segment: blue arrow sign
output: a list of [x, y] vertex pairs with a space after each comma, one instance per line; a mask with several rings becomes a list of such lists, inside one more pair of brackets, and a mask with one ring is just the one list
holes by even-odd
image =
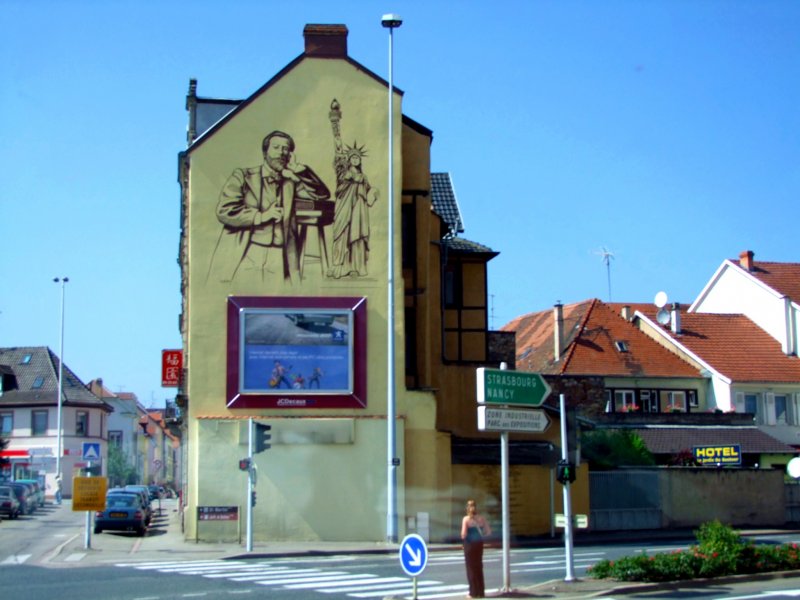
[[417, 534], [408, 534], [402, 541], [400, 546], [399, 555], [401, 566], [405, 573], [410, 576], [414, 577], [422, 573], [426, 566], [428, 555], [426, 543], [422, 537]]
[[101, 457], [100, 452], [100, 443], [84, 442], [82, 446], [82, 460], [100, 460]]

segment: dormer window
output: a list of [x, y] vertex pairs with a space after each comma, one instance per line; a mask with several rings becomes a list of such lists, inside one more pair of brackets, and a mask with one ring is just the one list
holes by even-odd
[[615, 348], [620, 352], [628, 352], [628, 347], [627, 342], [619, 340], [614, 342]]

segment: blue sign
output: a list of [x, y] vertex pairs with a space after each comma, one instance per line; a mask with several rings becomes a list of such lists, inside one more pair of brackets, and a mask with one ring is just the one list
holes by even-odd
[[426, 543], [422, 537], [417, 534], [408, 534], [402, 541], [400, 546], [399, 555], [401, 566], [405, 573], [410, 576], [414, 577], [420, 574], [426, 567], [428, 555]]
[[88, 461], [101, 459], [100, 448], [100, 443], [90, 442], [84, 442], [82, 446], [82, 459]]

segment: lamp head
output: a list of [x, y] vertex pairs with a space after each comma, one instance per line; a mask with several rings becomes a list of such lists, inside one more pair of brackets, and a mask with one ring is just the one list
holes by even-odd
[[402, 25], [402, 20], [400, 16], [396, 14], [391, 13], [383, 15], [381, 22], [383, 27], [392, 29], [398, 27]]

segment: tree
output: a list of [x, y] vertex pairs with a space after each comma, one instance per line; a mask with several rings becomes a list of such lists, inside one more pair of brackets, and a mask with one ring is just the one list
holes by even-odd
[[650, 466], [656, 464], [655, 458], [648, 449], [640, 436], [629, 430], [606, 430], [602, 429], [583, 433], [581, 437], [581, 454], [593, 470], [607, 470], [622, 466]]
[[120, 487], [129, 484], [135, 484], [137, 479], [135, 467], [129, 464], [124, 454], [120, 448], [113, 444], [108, 445], [108, 474], [110, 487]]

